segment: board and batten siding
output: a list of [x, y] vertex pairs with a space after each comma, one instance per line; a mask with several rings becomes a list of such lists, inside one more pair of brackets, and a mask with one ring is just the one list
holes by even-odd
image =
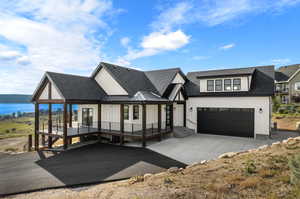
[[[51, 98], [54, 99], [63, 99], [61, 95], [59, 93], [56, 87], [52, 84], [51, 91]], [[43, 99], [44, 100], [49, 99], [49, 83], [47, 83], [42, 92], [39, 98], [39, 99]]]
[[[269, 135], [270, 131], [270, 125], [271, 121], [270, 114], [271, 109], [270, 108], [270, 97], [190, 97], [186, 102], [187, 107], [186, 112], [186, 117], [187, 119], [186, 124], [188, 128], [193, 129], [197, 132], [197, 107], [211, 107], [220, 108], [218, 107], [227, 108], [255, 108], [254, 121], [254, 134]], [[259, 109], [262, 108], [262, 112], [260, 114]]]
[[99, 84], [102, 89], [109, 95], [128, 95], [128, 94], [124, 88], [117, 82], [105, 68], [102, 68], [95, 77], [96, 82]]
[[[243, 76], [241, 77], [234, 77], [218, 78], [212, 78], [202, 79], [198, 80], [200, 81], [200, 92], [208, 92], [207, 89], [207, 80], [217, 80], [221, 79], [223, 80], [222, 84], [223, 84], [222, 86], [223, 90], [224, 90], [224, 79], [232, 79], [232, 80], [236, 78], [240, 78], [241, 80], [241, 90], [235, 92], [244, 91], [248, 91], [250, 89], [251, 77], [252, 76]], [[227, 91], [214, 91], [217, 92], [227, 92]], [[209, 92], [211, 92], [210, 90]]]
[[184, 84], [185, 82], [184, 78], [183, 78], [178, 72], [172, 82], [174, 84]]
[[[102, 111], [101, 112], [102, 125], [100, 126], [104, 129], [109, 129], [109, 124], [111, 121], [111, 129], [114, 130], [120, 130], [120, 105], [112, 104], [102, 104], [101, 107]], [[131, 123], [135, 124], [134, 126], [134, 130], [142, 130], [142, 107], [143, 106], [139, 105], [139, 119], [134, 120], [133, 117], [133, 105], [129, 105], [129, 118], [128, 120], [124, 120], [124, 130], [127, 131], [131, 131]], [[147, 112], [146, 115], [146, 123], [148, 126], [148, 128], [150, 128], [152, 123], [154, 123], [154, 127], [157, 127], [158, 119], [157, 115], [158, 113], [158, 105], [146, 105]], [[78, 105], [78, 122], [82, 124], [82, 109], [85, 108], [92, 108], [93, 110], [93, 127], [97, 128], [98, 116], [98, 105], [96, 104], [85, 104], [83, 105]], [[165, 109], [166, 105], [161, 105], [162, 109], [161, 112], [162, 116], [162, 120], [161, 127], [165, 129], [166, 114]]]

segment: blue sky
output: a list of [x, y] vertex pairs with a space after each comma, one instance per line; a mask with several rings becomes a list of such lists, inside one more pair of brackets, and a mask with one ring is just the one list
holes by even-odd
[[300, 0], [188, 0], [182, 1], [168, 0], [36, 0], [2, 0], [0, 6], [0, 93], [20, 93], [29, 94], [33, 92], [45, 71], [51, 71], [85, 75], [89, 75], [101, 60], [143, 70], [148, 70], [172, 67], [180, 67], [184, 72], [202, 70], [242, 67], [273, 64], [277, 66], [300, 63]]

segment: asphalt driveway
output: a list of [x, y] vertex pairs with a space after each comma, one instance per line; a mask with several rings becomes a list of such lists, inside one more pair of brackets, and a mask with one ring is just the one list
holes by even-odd
[[215, 135], [205, 134], [194, 134], [190, 136], [182, 138], [172, 138], [164, 140], [161, 142], [155, 143], [147, 147], [148, 148], [154, 151], [186, 164], [191, 164], [195, 162], [199, 162], [203, 160], [209, 160], [217, 158], [220, 155], [229, 152], [236, 152], [243, 151], [256, 148], [263, 145], [268, 145], [274, 142], [280, 141], [289, 137], [300, 136], [300, 134], [296, 132], [273, 132], [272, 139], [259, 137], [257, 139], [249, 138], [226, 136]]
[[49, 153], [38, 153], [34, 152], [15, 155], [10, 155], [0, 154], [0, 195], [15, 193], [48, 188], [60, 187], [109, 181], [127, 178], [138, 175], [142, 175], [146, 173], [155, 173], [160, 172], [172, 166], [183, 167], [187, 165], [150, 150], [142, 148], [125, 147], [98, 143], [67, 151], [48, 157]]

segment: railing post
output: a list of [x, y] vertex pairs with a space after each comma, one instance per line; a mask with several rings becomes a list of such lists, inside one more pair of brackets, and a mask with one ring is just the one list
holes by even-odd
[[32, 149], [32, 135], [28, 135], [28, 151], [29, 153]]
[[154, 132], [152, 131], [154, 130], [153, 127], [153, 122], [151, 125], [152, 137]]
[[79, 135], [79, 123], [77, 121], [77, 132]]
[[111, 132], [111, 122], [109, 122], [109, 132]]
[[42, 124], [43, 134], [45, 132], [44, 129], [44, 121]]
[[131, 127], [132, 133], [133, 135], [134, 129], [134, 124], [132, 122]]
[[90, 124], [88, 122], [88, 134], [90, 131]]

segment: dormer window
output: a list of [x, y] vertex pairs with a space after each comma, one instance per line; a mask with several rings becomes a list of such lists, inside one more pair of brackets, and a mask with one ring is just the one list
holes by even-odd
[[207, 91], [214, 91], [214, 80], [207, 80]]
[[230, 79], [224, 79], [224, 90], [227, 91], [231, 91], [232, 89], [232, 80]]
[[237, 79], [233, 79], [233, 90], [237, 91], [240, 90], [241, 90], [241, 79], [239, 78], [235, 78]]
[[222, 91], [223, 90], [222, 85], [222, 79], [217, 79], [219, 80], [215, 80], [215, 91]]

